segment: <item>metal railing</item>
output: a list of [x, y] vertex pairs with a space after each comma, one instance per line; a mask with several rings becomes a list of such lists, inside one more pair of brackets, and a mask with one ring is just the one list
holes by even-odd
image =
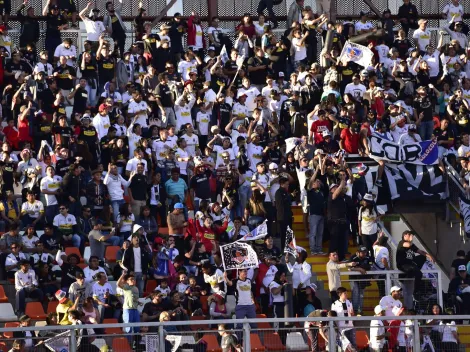
[[[259, 326], [263, 323], [271, 323], [291, 326], [308, 322], [317, 323], [322, 323], [326, 332], [329, 341], [337, 341], [338, 334], [342, 337], [342, 329], [337, 328], [338, 323], [344, 321], [344, 317], [313, 318], [304, 317], [300, 318], [280, 318], [246, 319], [240, 320], [230, 319], [209, 321], [205, 320], [175, 321], [148, 323], [109, 324], [88, 324], [59, 326], [37, 326], [0, 328], [0, 334], [19, 332], [30, 331], [34, 338], [37, 332], [49, 332], [53, 330], [68, 338], [68, 346], [63, 346], [68, 352], [76, 352], [78, 349], [77, 340], [80, 344], [80, 337], [84, 338], [81, 332], [86, 329], [131, 328], [138, 328], [147, 327], [153, 331], [153, 337], [157, 332], [158, 345], [165, 346], [166, 341], [175, 341], [170, 337], [185, 335], [185, 333], [175, 332], [170, 333], [170, 327], [178, 329], [185, 327], [196, 327], [211, 324], [223, 324], [230, 325], [235, 324], [242, 328], [237, 331], [243, 343], [244, 351], [252, 351], [255, 347], [252, 340], [252, 334], [256, 335], [256, 343], [263, 338], [263, 331], [273, 330], [264, 328], [252, 328], [250, 324]], [[369, 331], [371, 320], [383, 321], [386, 328], [388, 321], [393, 320], [404, 321], [407, 328], [412, 329], [413, 337], [411, 349], [413, 352], [421, 351], [421, 344], [422, 338], [426, 333], [426, 329], [421, 329], [420, 322], [434, 320], [446, 321], [450, 318], [457, 323], [469, 319], [468, 315], [455, 315], [451, 316], [445, 315], [417, 315], [413, 316], [397, 316], [392, 318], [388, 316], [360, 317], [348, 316], [347, 320], [353, 322], [355, 330]], [[131, 338], [133, 334], [126, 334], [123, 330], [123, 333], [108, 334], [103, 336], [108, 343], [114, 339], [124, 337]], [[301, 332], [302, 339], [306, 339], [304, 330], [309, 328], [302, 328], [283, 329], [287, 334]], [[329, 352], [338, 351], [338, 345], [329, 343]], [[14, 339], [2, 339], [4, 343], [11, 344]], [[211, 330], [209, 334], [217, 334], [216, 330]], [[312, 327], [313, 330], [319, 327]], [[160, 347], [159, 350], [165, 350]]]

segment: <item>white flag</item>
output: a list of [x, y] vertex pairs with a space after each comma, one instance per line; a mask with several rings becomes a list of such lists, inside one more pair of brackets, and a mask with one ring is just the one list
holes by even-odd
[[236, 242], [225, 245], [222, 245], [220, 248], [222, 256], [222, 259], [224, 270], [245, 269], [254, 268], [258, 266], [258, 258], [256, 253], [250, 245], [246, 243], [242, 242]]
[[229, 58], [225, 45], [224, 45], [221, 50], [220, 53], [220, 57], [223, 64], [225, 64], [229, 59]]
[[296, 257], [298, 256], [297, 246], [296, 243], [295, 236], [292, 229], [288, 226], [287, 229], [286, 236], [286, 240], [284, 249], [284, 253], [288, 253]]
[[239, 241], [250, 241], [265, 237], [268, 233], [267, 228], [267, 220], [265, 220], [265, 221], [248, 234], [242, 237]]
[[293, 137], [289, 138], [288, 137], [285, 141], [286, 145], [286, 154], [293, 150], [295, 147], [297, 145], [301, 143], [301, 138]]
[[239, 71], [242, 67], [245, 59], [245, 55], [242, 55], [238, 57], [236, 61], [237, 67], [238, 65], [238, 69]]
[[348, 41], [344, 46], [338, 61], [347, 62], [351, 61], [365, 68], [369, 66], [374, 55], [372, 51], [369, 48], [359, 44], [353, 43]]

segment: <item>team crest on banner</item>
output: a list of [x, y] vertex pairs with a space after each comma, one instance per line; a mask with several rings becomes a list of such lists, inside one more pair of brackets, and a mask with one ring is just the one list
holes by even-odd
[[223, 266], [225, 270], [242, 269], [254, 268], [258, 266], [258, 258], [256, 253], [250, 245], [246, 243], [242, 242], [234, 242], [220, 247], [221, 252], [222, 256]]
[[344, 46], [338, 61], [349, 62], [354, 62], [359, 65], [367, 68], [370, 64], [373, 56], [373, 52], [369, 48], [359, 44], [348, 42]]
[[284, 253], [288, 253], [294, 256], [297, 256], [297, 248], [295, 238], [295, 236], [292, 229], [289, 227], [287, 228], [286, 237], [286, 241], [284, 251]]

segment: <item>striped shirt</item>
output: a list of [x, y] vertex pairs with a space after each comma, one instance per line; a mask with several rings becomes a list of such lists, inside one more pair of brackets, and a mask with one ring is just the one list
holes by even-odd
[[188, 189], [188, 187], [186, 183], [183, 179], [179, 178], [180, 179], [176, 182], [171, 179], [170, 179], [165, 183], [165, 187], [168, 197], [170, 197], [176, 195], [179, 197], [179, 202], [184, 202], [185, 197], [185, 193]]

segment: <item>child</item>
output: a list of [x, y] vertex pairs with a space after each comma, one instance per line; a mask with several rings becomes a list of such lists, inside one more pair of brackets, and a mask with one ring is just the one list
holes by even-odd
[[163, 298], [165, 298], [170, 294], [171, 290], [168, 284], [168, 280], [167, 279], [163, 279], [160, 281], [160, 285], [159, 285], [155, 288], [155, 292], [161, 293], [163, 296]]
[[180, 272], [179, 277], [180, 282], [176, 285], [176, 289], [179, 293], [184, 294], [186, 293], [184, 292], [188, 289], [189, 285], [187, 276], [185, 273], [181, 273]]
[[174, 150], [170, 149], [165, 153], [165, 160], [163, 161], [166, 177], [167, 180], [171, 178], [171, 170], [177, 167], [176, 163], [175, 154]]

